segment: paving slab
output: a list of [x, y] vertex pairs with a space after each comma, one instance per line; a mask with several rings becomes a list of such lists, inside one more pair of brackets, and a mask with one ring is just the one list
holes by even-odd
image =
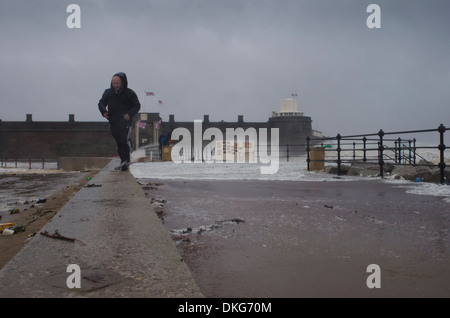
[[[0, 270], [0, 297], [56, 297], [60, 298], [81, 297], [150, 297], [154, 298], [189, 297], [204, 297], [165, 228], [153, 210], [150, 203], [131, 173], [113, 170], [118, 164], [118, 159], [114, 159], [67, 203], [41, 231], [27, 243], [23, 249]], [[52, 235], [56, 233], [71, 240], [50, 237], [40, 234], [46, 232]]]

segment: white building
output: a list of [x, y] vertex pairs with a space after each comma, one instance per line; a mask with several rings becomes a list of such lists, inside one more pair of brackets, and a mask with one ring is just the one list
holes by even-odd
[[[272, 118], [278, 118], [282, 117], [286, 118], [289, 117], [294, 118], [303, 117], [303, 112], [298, 111], [298, 103], [296, 99], [292, 98], [288, 98], [283, 100], [282, 101], [280, 107], [280, 112], [272, 111]], [[312, 130], [313, 137], [319, 137], [319, 138], [323, 137], [323, 136], [322, 132], [316, 130]]]
[[285, 99], [281, 102], [280, 111], [281, 112], [272, 111], [272, 117], [297, 116], [295, 117], [303, 116], [303, 113], [298, 111], [298, 104], [296, 99], [288, 98], [289, 99]]

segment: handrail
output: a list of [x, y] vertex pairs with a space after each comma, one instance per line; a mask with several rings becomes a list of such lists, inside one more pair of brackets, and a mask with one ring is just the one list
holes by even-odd
[[[15, 159], [5, 158], [1, 158], [0, 161], [0, 168], [18, 168], [18, 164], [21, 162], [25, 163], [25, 165], [28, 164], [28, 169], [32, 169], [33, 165], [33, 163], [39, 163], [39, 164], [41, 168], [39, 169], [46, 169], [46, 165], [47, 164], [51, 163], [55, 163], [58, 161], [54, 159], [36, 158], [21, 159], [13, 158]], [[8, 164], [9, 161], [13, 161], [13, 167], [9, 167]], [[55, 168], [47, 168], [48, 169], [57, 169]]]
[[[308, 136], [306, 149], [308, 170], [310, 170], [310, 162], [315, 161], [320, 161], [331, 162], [328, 160], [312, 160], [310, 157], [311, 143], [316, 143], [322, 141], [336, 141], [336, 150], [337, 159], [331, 161], [337, 164], [338, 175], [342, 174], [342, 163], [347, 162], [342, 156], [343, 151], [353, 150], [353, 161], [356, 160], [356, 142], [362, 142], [362, 148], [357, 150], [364, 152], [362, 162], [368, 162], [367, 152], [377, 151], [377, 159], [380, 171], [380, 176], [384, 178], [384, 166], [387, 161], [393, 161], [393, 165], [410, 165], [417, 166], [416, 157], [426, 160], [416, 152], [417, 149], [438, 149], [440, 158], [438, 166], [440, 170], [440, 182], [445, 183], [445, 170], [446, 166], [444, 158], [446, 147], [444, 143], [444, 134], [447, 128], [442, 124], [436, 129], [428, 129], [404, 131], [386, 132], [381, 130], [377, 133], [373, 133], [354, 135], [343, 136], [339, 134], [335, 137], [324, 137], [320, 138]], [[427, 146], [420, 147], [416, 145], [416, 139], [402, 140], [400, 137], [396, 139], [385, 138], [386, 135], [398, 135], [424, 133], [439, 132], [439, 144], [437, 147]], [[353, 149], [343, 149], [343, 146], [350, 145], [344, 141], [352, 141]], [[393, 142], [395, 146], [389, 146], [385, 143]], [[376, 141], [377, 146], [372, 148], [368, 145], [374, 145]], [[394, 157], [390, 156], [390, 151], [394, 152]], [[378, 138], [368, 138], [366, 137], [378, 136]], [[409, 154], [404, 154], [406, 150]], [[437, 166], [431, 165], [425, 164], [428, 166]]]

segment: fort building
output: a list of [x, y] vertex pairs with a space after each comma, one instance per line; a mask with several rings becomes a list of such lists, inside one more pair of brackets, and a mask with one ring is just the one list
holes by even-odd
[[[33, 121], [32, 114], [27, 114], [24, 122], [4, 121], [0, 120], [0, 159], [56, 159], [60, 157], [111, 157], [117, 155], [116, 145], [109, 131], [108, 121], [82, 122], [76, 121], [74, 114], [69, 114], [69, 120], [64, 122], [45, 121]], [[292, 155], [305, 152], [306, 136], [318, 136], [322, 133], [312, 130], [312, 119], [298, 111], [297, 101], [293, 99], [286, 99], [281, 102], [280, 112], [273, 111], [267, 122], [246, 122], [241, 114], [237, 116], [237, 121], [231, 122], [220, 121], [216, 122], [211, 122], [208, 115], [203, 115], [202, 126], [203, 131], [211, 127], [219, 128], [225, 134], [227, 128], [241, 128], [245, 130], [252, 127], [256, 129], [267, 128], [269, 135], [272, 128], [279, 128], [279, 146], [289, 145]], [[133, 149], [139, 148], [158, 143], [158, 137], [180, 127], [187, 128], [193, 137], [194, 121], [188, 122], [175, 121], [175, 115], [169, 115], [169, 121], [163, 121], [159, 113], [139, 113], [133, 125], [132, 140]]]

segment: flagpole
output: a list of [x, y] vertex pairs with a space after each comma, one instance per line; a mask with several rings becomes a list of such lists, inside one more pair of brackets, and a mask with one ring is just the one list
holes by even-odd
[[144, 89], [144, 112], [146, 112], [146, 110], [147, 106], [146, 108], [147, 102], [147, 93]]
[[136, 133], [136, 151], [139, 150], [140, 147], [139, 142], [139, 124], [140, 118], [136, 121], [135, 125]]

